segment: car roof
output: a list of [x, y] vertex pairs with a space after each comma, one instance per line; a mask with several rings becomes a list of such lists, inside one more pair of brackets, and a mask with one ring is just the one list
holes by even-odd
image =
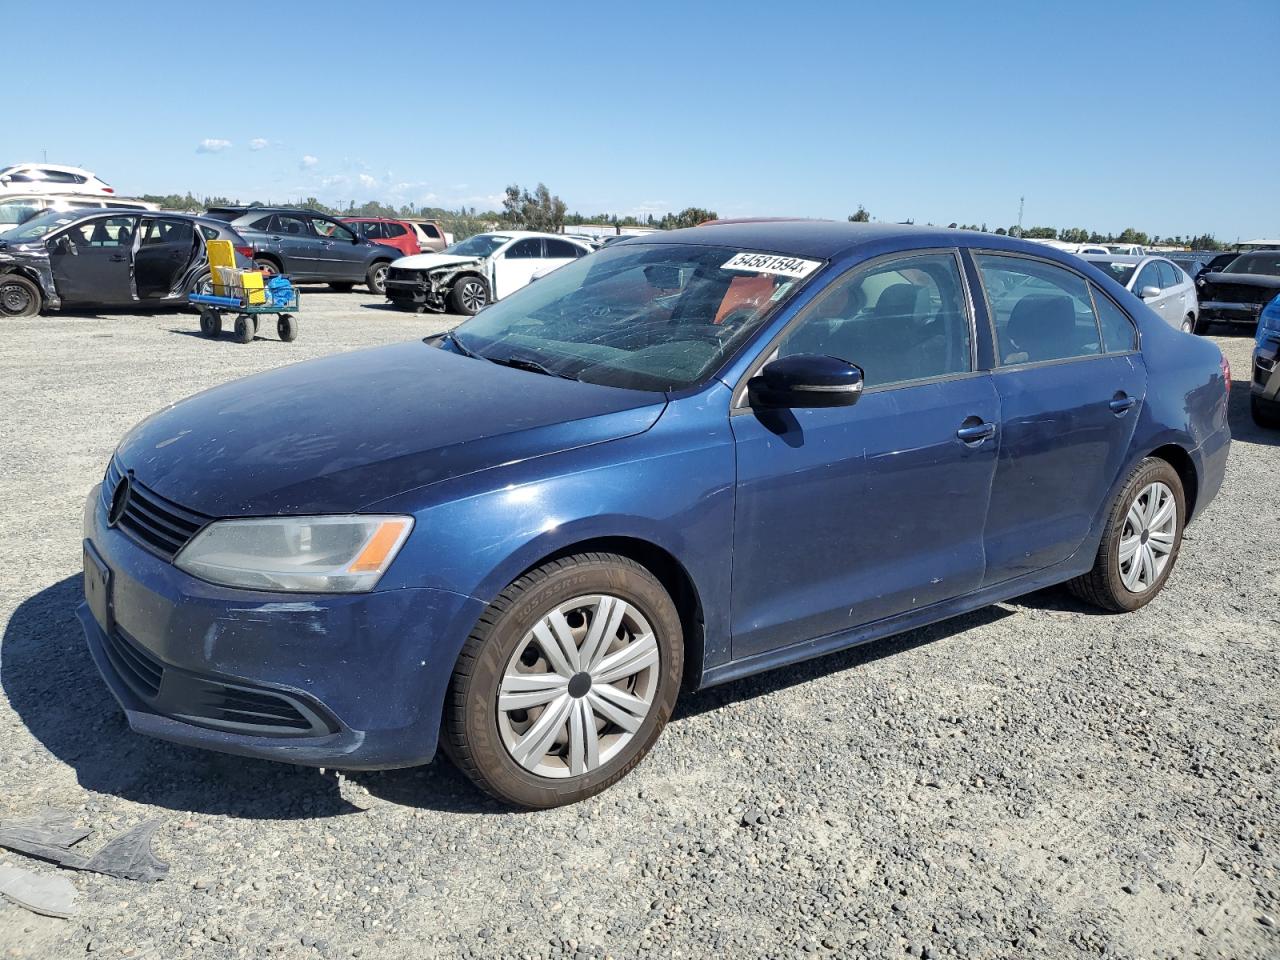
[[1139, 264], [1149, 260], [1162, 259], [1159, 255], [1104, 254], [1103, 254], [1082, 254], [1081, 257], [1087, 261], [1092, 262]]
[[7, 165], [1, 169], [5, 170], [26, 167], [32, 167], [63, 172], [69, 172], [81, 174], [86, 174], [97, 177], [85, 168], [66, 165], [32, 161], [24, 161]]
[[695, 227], [652, 233], [631, 238], [642, 243], [688, 243], [765, 251], [809, 258], [835, 259], [872, 244], [891, 248], [896, 240], [906, 248], [973, 246], [988, 249], [1021, 252], [1048, 259], [1060, 259], [1068, 255], [1049, 246], [1003, 235], [941, 227], [885, 223], [860, 223], [806, 219], [785, 219], [779, 218], [706, 223]]

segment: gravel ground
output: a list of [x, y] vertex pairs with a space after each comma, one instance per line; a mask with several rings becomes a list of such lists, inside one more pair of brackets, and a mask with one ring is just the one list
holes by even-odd
[[[347, 776], [184, 749], [132, 735], [92, 668], [71, 609], [79, 598], [81, 504], [123, 432], [155, 408], [226, 379], [302, 358], [427, 334], [453, 321], [387, 312], [366, 294], [305, 296], [299, 340], [211, 343], [196, 336], [194, 315], [64, 317], [6, 323], [0, 345], [0, 687], [0, 820], [62, 807], [104, 836], [158, 816], [157, 853], [173, 866], [167, 881], [149, 885], [69, 872], [81, 895], [82, 915], [63, 922], [0, 904], [0, 957], [518, 957], [892, 956], [935, 957], [1274, 957], [1280, 954], [1276, 785], [1280, 560], [1271, 531], [1280, 519], [1280, 433], [1258, 431], [1247, 419], [1248, 338], [1220, 337], [1238, 378], [1231, 402], [1235, 440], [1225, 488], [1190, 532], [1171, 583], [1157, 602], [1131, 616], [1100, 616], [1054, 589], [846, 653], [687, 697], [649, 759], [610, 792], [573, 808], [535, 814], [510, 812], [481, 797], [443, 760], [418, 770]], [[0, 864], [54, 869], [0, 850]]]

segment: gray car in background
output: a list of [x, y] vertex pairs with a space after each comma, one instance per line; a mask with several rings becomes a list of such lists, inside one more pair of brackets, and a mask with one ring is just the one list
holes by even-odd
[[1139, 297], [1172, 326], [1189, 333], [1200, 333], [1200, 309], [1193, 279], [1175, 263], [1163, 257], [1147, 255], [1101, 255], [1089, 254], [1082, 257]]
[[384, 294], [387, 268], [401, 254], [394, 248], [359, 237], [336, 218], [313, 210], [258, 206], [254, 207], [211, 207], [205, 216], [228, 222], [252, 246], [253, 262], [267, 274], [283, 274], [298, 282], [325, 282], [338, 291], [349, 291], [358, 283], [364, 283], [373, 294]]

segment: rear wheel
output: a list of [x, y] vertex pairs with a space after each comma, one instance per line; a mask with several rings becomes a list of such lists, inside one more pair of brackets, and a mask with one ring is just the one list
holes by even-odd
[[238, 342], [243, 343], [248, 343], [253, 340], [256, 334], [256, 321], [252, 316], [245, 314], [240, 314], [235, 321], [235, 336]]
[[470, 316], [475, 314], [489, 302], [488, 288], [482, 279], [476, 276], [465, 276], [456, 281], [449, 295], [449, 302], [453, 312]]
[[42, 304], [41, 292], [34, 282], [18, 274], [8, 273], [0, 276], [0, 317], [9, 318], [31, 317], [38, 314]]
[[1252, 419], [1257, 425], [1269, 428], [1280, 428], [1280, 402], [1270, 402], [1262, 399], [1255, 395], [1250, 396], [1250, 411]]
[[297, 338], [298, 326], [296, 318], [288, 314], [282, 314], [278, 317], [277, 324], [277, 330], [280, 340], [287, 342], [292, 342]]
[[370, 292], [377, 295], [385, 295], [386, 289], [386, 280], [390, 262], [380, 261], [370, 266], [366, 279], [366, 284]]
[[1180, 547], [1185, 519], [1185, 497], [1180, 477], [1169, 463], [1157, 458], [1146, 458], [1135, 468], [1113, 504], [1092, 570], [1067, 584], [1075, 594], [1103, 609], [1115, 612], [1133, 611], [1149, 603], [1158, 593], [1172, 572]]
[[354, 288], [355, 284], [352, 282], [347, 282], [331, 282], [328, 284], [331, 289], [337, 292], [349, 292]]
[[281, 273], [280, 265], [272, 259], [265, 257], [255, 257], [253, 262], [256, 269], [263, 273], [267, 279]]
[[510, 803], [531, 808], [547, 808], [575, 802], [602, 791], [626, 775], [647, 754], [672, 713], [683, 671], [683, 642], [680, 619], [669, 594], [649, 571], [621, 555], [589, 553], [549, 562], [509, 585], [485, 612], [464, 647], [450, 683], [442, 741], [451, 758], [480, 788]]

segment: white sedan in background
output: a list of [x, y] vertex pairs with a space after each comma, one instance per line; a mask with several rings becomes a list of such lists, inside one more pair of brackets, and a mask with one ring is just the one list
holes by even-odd
[[1170, 260], [1155, 256], [1119, 255], [1099, 255], [1089, 254], [1082, 257], [1132, 292], [1163, 317], [1170, 325], [1189, 333], [1195, 332], [1200, 310], [1193, 278]]
[[414, 255], [401, 258], [391, 263], [386, 280], [387, 299], [402, 309], [446, 311], [472, 316], [489, 303], [504, 298], [529, 283], [536, 273], [543, 273], [592, 252], [587, 245], [564, 236], [524, 231], [503, 231], [476, 235], [447, 248], [443, 252]]
[[76, 167], [44, 163], [22, 163], [0, 168], [0, 193], [44, 194], [49, 193], [74, 194], [97, 196], [113, 196], [116, 190], [89, 171]]

